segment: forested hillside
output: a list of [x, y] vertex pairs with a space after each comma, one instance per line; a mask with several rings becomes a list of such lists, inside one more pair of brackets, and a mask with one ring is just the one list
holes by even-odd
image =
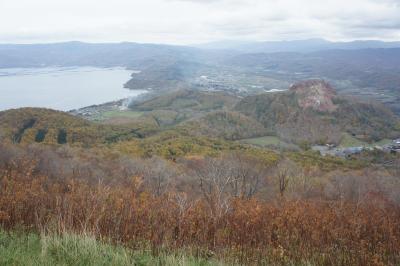
[[399, 132], [399, 118], [394, 115], [390, 110], [376, 103], [368, 103], [360, 101], [356, 99], [337, 95], [333, 88], [329, 84], [316, 80], [298, 83], [294, 85], [286, 92], [271, 93], [254, 96], [250, 96], [240, 101], [235, 108], [235, 110], [254, 118], [261, 123], [269, 130], [284, 140], [295, 142], [323, 143], [339, 143], [344, 132], [348, 133], [358, 138], [368, 141], [374, 141], [385, 138], [394, 138], [398, 136]]
[[[110, 263], [125, 265], [132, 262], [150, 265], [155, 261], [166, 264], [187, 259], [201, 265], [286, 265], [290, 264], [353, 265], [395, 264], [399, 262], [400, 212], [399, 154], [375, 150], [367, 150], [346, 158], [322, 156], [303, 143], [324, 144], [339, 141], [344, 134], [355, 139], [368, 141], [399, 137], [398, 117], [385, 107], [342, 96], [329, 84], [319, 79], [294, 84], [286, 91], [244, 97], [233, 93], [187, 90], [178, 90], [163, 94], [153, 94], [133, 102], [127, 109], [99, 106], [85, 108], [85, 114], [95, 107], [94, 117], [80, 115], [86, 119], [54, 110], [35, 108], [24, 108], [0, 112], [0, 224], [3, 231], [21, 231], [21, 236], [0, 232], [0, 252], [11, 254], [13, 245], [29, 232], [32, 245], [43, 250], [40, 258], [34, 250], [28, 254], [23, 244], [21, 257], [41, 262], [54, 261], [62, 263], [69, 260], [56, 254], [62, 250], [71, 253], [71, 246], [82, 245], [81, 241], [91, 241], [90, 248], [74, 251], [74, 260], [98, 260], [98, 252], [110, 257]], [[275, 138], [286, 141], [289, 148], [247, 144], [260, 137]], [[17, 263], [16, 256], [7, 255], [10, 262]], [[116, 248], [114, 244], [123, 245], [124, 249]]]
[[24, 108], [0, 112], [1, 137], [6, 141], [14, 143], [30, 143], [59, 144], [67, 144], [83, 146], [92, 146], [110, 142], [114, 142], [119, 139], [129, 139], [137, 136], [133, 130], [129, 128], [120, 126], [110, 126], [91, 123], [83, 119], [61, 112], [48, 109], [34, 108]]

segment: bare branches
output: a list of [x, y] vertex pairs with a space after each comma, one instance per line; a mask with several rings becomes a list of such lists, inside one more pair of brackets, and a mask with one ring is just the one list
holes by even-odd
[[233, 153], [219, 158], [206, 158], [201, 160], [197, 160], [189, 162], [189, 167], [197, 178], [200, 190], [203, 197], [206, 201], [215, 215], [220, 216], [229, 211], [229, 203], [233, 198], [250, 199], [258, 192], [262, 182], [265, 182], [268, 169], [261, 161], [254, 158], [237, 153]]

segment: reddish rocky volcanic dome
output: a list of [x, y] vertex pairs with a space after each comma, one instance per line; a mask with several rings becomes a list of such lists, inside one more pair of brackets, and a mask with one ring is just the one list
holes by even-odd
[[298, 105], [304, 109], [311, 108], [317, 111], [326, 112], [332, 112], [336, 110], [337, 106], [333, 103], [333, 99], [336, 95], [335, 91], [330, 84], [322, 80], [307, 80], [295, 84], [290, 87], [290, 91], [293, 91], [296, 95], [298, 99]]

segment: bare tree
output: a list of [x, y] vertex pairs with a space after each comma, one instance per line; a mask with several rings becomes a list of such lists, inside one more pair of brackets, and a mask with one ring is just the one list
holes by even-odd
[[282, 198], [290, 185], [291, 180], [293, 180], [294, 176], [299, 174], [298, 170], [299, 170], [296, 164], [290, 160], [285, 158], [280, 161], [277, 166], [275, 172], [275, 174], [278, 186], [279, 193]]
[[144, 161], [144, 166], [142, 170], [144, 180], [155, 196], [160, 196], [166, 192], [170, 186], [173, 178], [177, 175], [177, 171], [173, 168], [169, 162], [161, 158], [155, 157]]
[[254, 196], [257, 192], [261, 183], [265, 178], [268, 168], [260, 161], [252, 157], [242, 155], [238, 153], [234, 153], [220, 158], [206, 158], [202, 160], [195, 160], [190, 162], [189, 167], [193, 170], [193, 174], [197, 177], [201, 193], [213, 212], [216, 216], [221, 215], [229, 210], [229, 203], [232, 198], [238, 197], [248, 199]]
[[228, 167], [230, 174], [233, 178], [230, 184], [231, 188], [230, 193], [231, 191], [232, 196], [237, 197], [244, 198], [248, 199], [254, 196], [258, 191], [260, 187], [261, 183], [265, 178], [269, 170], [269, 168], [262, 162], [253, 157], [248, 156], [238, 153], [234, 153], [229, 155], [222, 158], [229, 167]]
[[233, 177], [229, 173], [229, 169], [226, 163], [220, 159], [212, 158], [206, 158], [196, 166], [196, 174], [199, 180], [200, 189], [205, 199], [209, 205], [213, 214], [217, 217], [221, 216], [224, 213], [229, 209], [229, 200], [230, 196], [227, 192], [229, 186], [233, 181]]

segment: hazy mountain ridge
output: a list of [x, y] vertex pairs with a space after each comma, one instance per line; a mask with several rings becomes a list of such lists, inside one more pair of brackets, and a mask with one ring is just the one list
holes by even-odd
[[25, 67], [62, 66], [90, 66], [111, 67], [115, 66], [134, 67], [144, 62], [150, 58], [162, 58], [169, 57], [174, 58], [185, 57], [185, 53], [192, 55], [196, 48], [180, 46], [150, 44], [128, 43], [94, 43], [72, 42], [64, 43], [40, 44], [0, 44], [0, 68]]
[[236, 41], [220, 41], [196, 45], [195, 47], [206, 49], [224, 49], [235, 50], [247, 53], [265, 53], [288, 52], [312, 52], [324, 50], [334, 50], [336, 49], [351, 50], [377, 48], [400, 48], [400, 42], [387, 42], [376, 40], [363, 40], [343, 42], [334, 42], [322, 39], [307, 39], [303, 40], [283, 41], [260, 41], [256, 42]]

